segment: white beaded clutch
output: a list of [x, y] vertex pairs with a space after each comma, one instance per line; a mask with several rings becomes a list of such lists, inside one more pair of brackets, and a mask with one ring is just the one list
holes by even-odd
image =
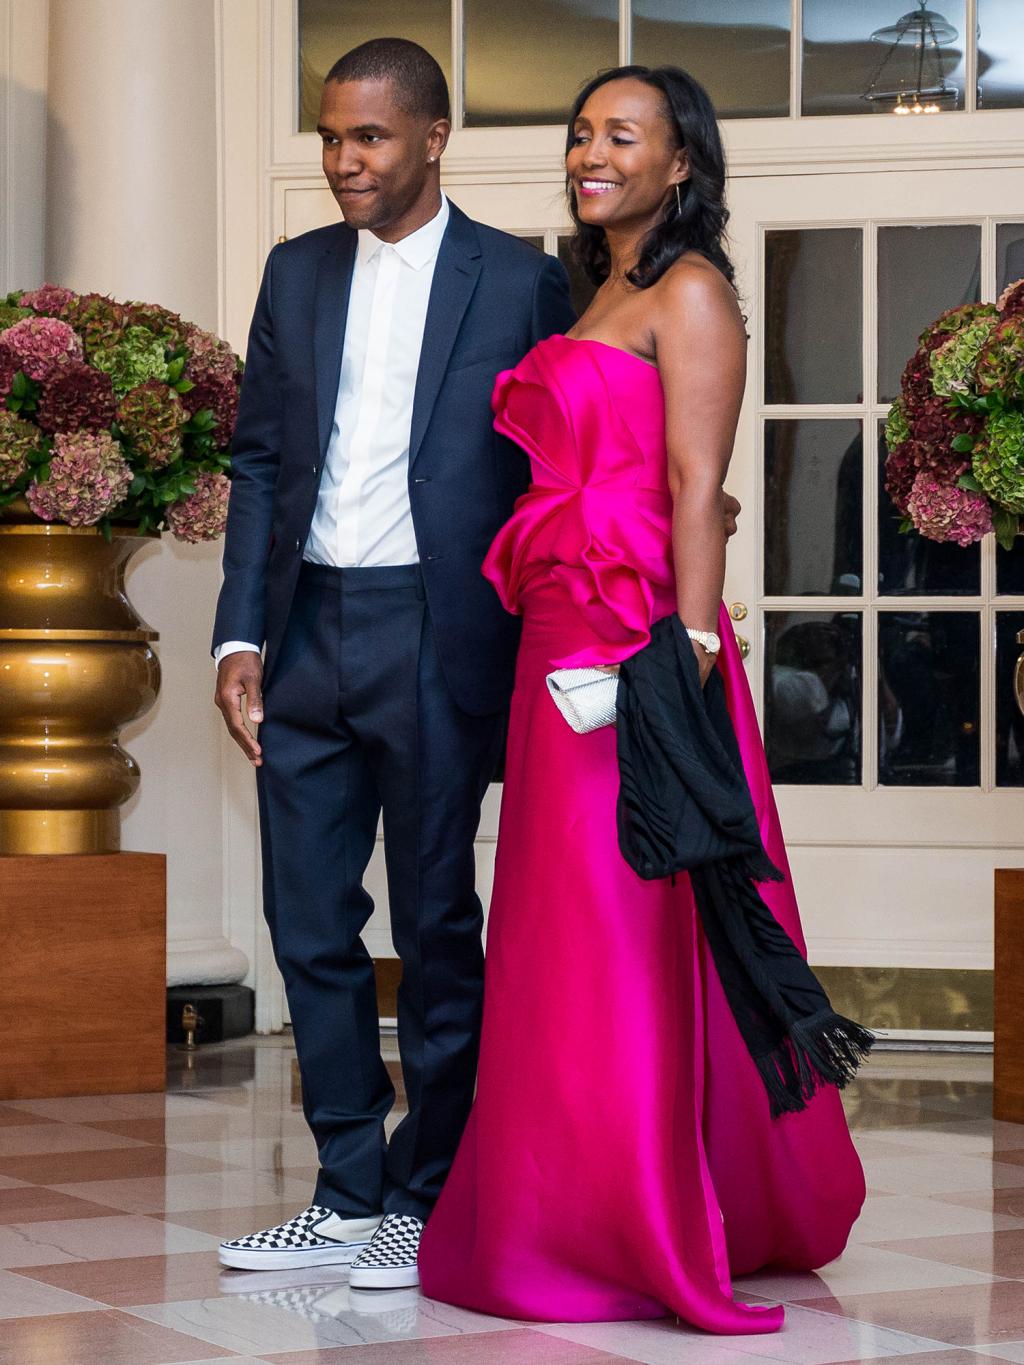
[[591, 667], [556, 669], [546, 677], [547, 686], [556, 705], [575, 733], [583, 734], [615, 722], [618, 676]]

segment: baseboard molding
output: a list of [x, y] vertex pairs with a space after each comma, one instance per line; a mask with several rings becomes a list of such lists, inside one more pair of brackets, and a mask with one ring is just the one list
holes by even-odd
[[[815, 964], [815, 972], [827, 990], [836, 1009], [869, 1027], [892, 1035], [931, 1036], [952, 1042], [959, 1034], [972, 1041], [991, 1034], [993, 1027], [993, 971], [978, 969], [828, 966]], [[374, 959], [380, 1018], [393, 1020], [397, 1012], [397, 993], [402, 967], [397, 958]]]

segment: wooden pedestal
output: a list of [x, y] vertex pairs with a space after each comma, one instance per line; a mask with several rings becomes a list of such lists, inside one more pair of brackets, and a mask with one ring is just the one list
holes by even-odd
[[999, 869], [995, 873], [994, 971], [994, 1070], [993, 1116], [998, 1119], [1024, 1123], [1024, 869]]
[[0, 1099], [161, 1091], [165, 1087], [166, 859], [158, 854], [115, 853], [106, 855], [0, 856]]

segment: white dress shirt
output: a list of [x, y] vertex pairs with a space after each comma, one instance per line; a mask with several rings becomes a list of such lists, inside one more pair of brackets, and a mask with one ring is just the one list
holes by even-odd
[[[419, 561], [408, 490], [408, 467], [413, 401], [434, 270], [449, 217], [449, 203], [443, 194], [440, 210], [432, 220], [397, 243], [386, 243], [367, 230], [359, 230], [347, 317], [339, 386], [333, 423], [315, 509], [303, 556], [309, 562], [343, 568], [414, 564]], [[259, 648], [250, 642], [227, 641], [215, 651], [216, 664], [231, 653]]]

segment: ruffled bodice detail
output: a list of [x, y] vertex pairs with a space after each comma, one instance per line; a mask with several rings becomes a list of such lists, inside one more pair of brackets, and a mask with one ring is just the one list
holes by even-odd
[[647, 644], [651, 622], [666, 611], [664, 599], [673, 589], [671, 542], [672, 503], [667, 481], [663, 396], [657, 369], [631, 354], [600, 342], [555, 335], [536, 345], [516, 368], [499, 374], [492, 399], [496, 429], [522, 447], [530, 457], [533, 481], [489, 550], [483, 569], [509, 611], [521, 614], [533, 583], [557, 581], [566, 589], [588, 628], [586, 647], [551, 662], [569, 667], [618, 662]]

